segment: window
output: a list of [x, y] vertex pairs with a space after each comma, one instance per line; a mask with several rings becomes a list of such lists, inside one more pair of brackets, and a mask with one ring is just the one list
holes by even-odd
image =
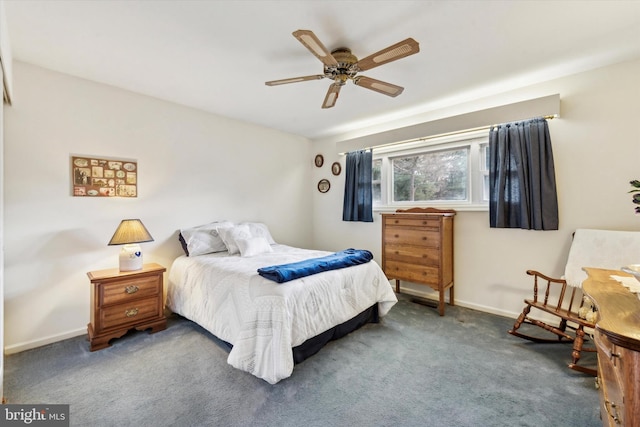
[[484, 130], [402, 143], [374, 149], [372, 175], [374, 209], [397, 208], [413, 206], [430, 206], [444, 208], [488, 209], [489, 191], [489, 179], [488, 164], [489, 160], [488, 139], [488, 130]]

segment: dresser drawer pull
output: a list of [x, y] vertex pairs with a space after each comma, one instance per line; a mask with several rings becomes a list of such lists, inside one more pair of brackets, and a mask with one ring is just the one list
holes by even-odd
[[619, 353], [615, 353], [612, 348], [611, 352], [607, 350], [609, 349], [605, 349], [605, 353], [608, 353], [608, 356], [613, 365], [616, 366], [616, 360], [621, 358], [621, 354]]
[[125, 316], [128, 317], [133, 317], [137, 315], [139, 311], [138, 307], [133, 309], [131, 309], [125, 310]]
[[616, 424], [620, 424], [620, 420], [618, 416], [617, 405], [614, 403], [607, 400], [605, 400], [605, 408], [609, 416]]
[[125, 292], [128, 294], [132, 294], [137, 292], [139, 289], [138, 287], [134, 285], [130, 285], [125, 288]]

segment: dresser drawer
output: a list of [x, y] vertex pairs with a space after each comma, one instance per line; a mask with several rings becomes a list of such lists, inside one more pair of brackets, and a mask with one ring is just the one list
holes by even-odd
[[157, 296], [155, 297], [133, 301], [126, 303], [112, 306], [101, 310], [100, 315], [101, 328], [106, 329], [123, 326], [129, 323], [135, 324], [146, 319], [162, 316], [161, 308], [159, 298], [161, 297]]
[[384, 273], [390, 278], [403, 280], [425, 284], [430, 286], [434, 285], [437, 286], [439, 282], [439, 267], [433, 267], [421, 266], [409, 263], [394, 261], [386, 261], [384, 267]]
[[432, 229], [438, 231], [440, 228], [440, 218], [418, 218], [396, 217], [390, 217], [385, 219], [385, 223], [386, 227], [390, 227], [394, 226], [416, 228], [425, 229]]
[[157, 276], [151, 276], [139, 278], [132, 278], [128, 280], [122, 280], [112, 283], [102, 283], [100, 289], [99, 302], [101, 306], [116, 304], [157, 295], [160, 287], [159, 277]]
[[393, 226], [395, 227], [386, 227], [385, 230], [384, 240], [387, 245], [399, 244], [425, 247], [438, 248], [440, 247], [440, 235], [439, 231], [433, 231], [425, 229], [424, 230], [403, 228]]
[[385, 248], [385, 262], [395, 261], [424, 266], [439, 268], [440, 264], [440, 251], [436, 248], [421, 247], [419, 248], [402, 244], [388, 244]]

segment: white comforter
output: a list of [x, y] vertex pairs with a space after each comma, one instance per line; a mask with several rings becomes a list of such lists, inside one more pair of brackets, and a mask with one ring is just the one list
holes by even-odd
[[257, 275], [258, 268], [325, 256], [331, 252], [300, 249], [282, 245], [273, 245], [274, 252], [251, 257], [229, 256], [226, 252], [192, 257], [181, 256], [175, 260], [170, 270], [167, 291], [167, 305], [172, 311], [197, 323], [219, 338], [233, 345], [227, 361], [234, 367], [248, 372], [273, 384], [291, 375], [294, 367], [292, 348], [340, 323], [347, 321], [377, 302], [380, 316], [384, 316], [397, 301], [389, 281], [375, 261], [347, 268], [325, 272], [280, 284]]

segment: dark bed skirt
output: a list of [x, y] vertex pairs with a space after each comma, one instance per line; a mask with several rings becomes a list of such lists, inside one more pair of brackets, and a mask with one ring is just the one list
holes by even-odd
[[[351, 319], [307, 340], [298, 346], [293, 347], [293, 356], [295, 364], [300, 363], [316, 353], [329, 342], [333, 340], [339, 339], [363, 326], [368, 323], [379, 323], [379, 319], [378, 304], [376, 303]], [[220, 340], [230, 351], [233, 347], [231, 344], [225, 341]]]
[[316, 353], [331, 340], [340, 339], [351, 332], [356, 330], [368, 323], [379, 323], [378, 304], [376, 303], [353, 318], [326, 331], [316, 336], [309, 339], [300, 345], [293, 348], [294, 363], [299, 363]]

